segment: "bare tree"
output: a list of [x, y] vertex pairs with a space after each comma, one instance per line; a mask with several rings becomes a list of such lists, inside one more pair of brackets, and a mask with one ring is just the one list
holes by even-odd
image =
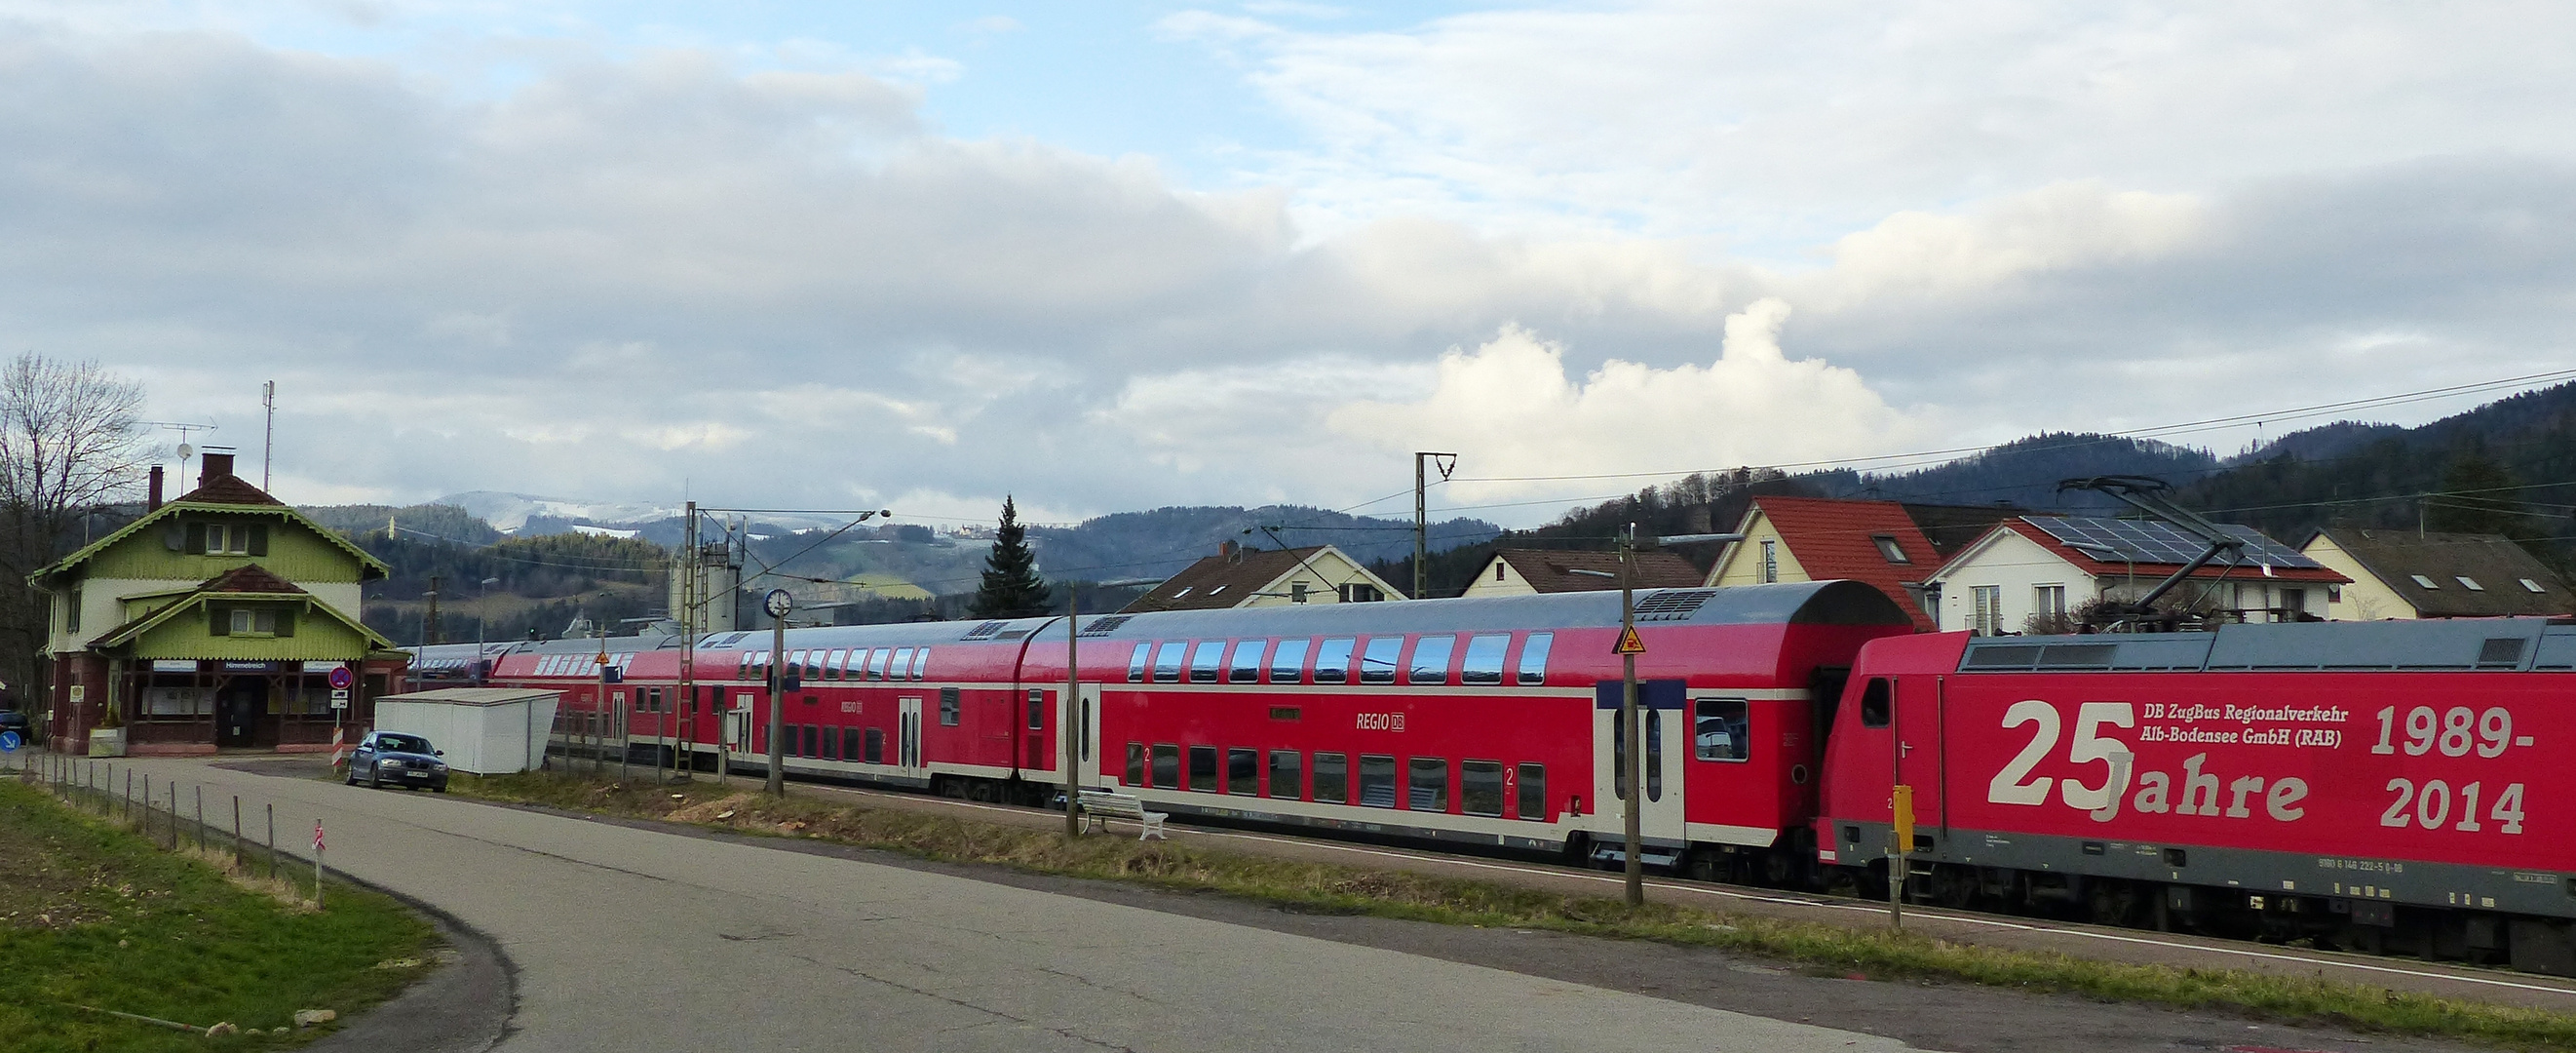
[[63, 555], [78, 539], [76, 525], [99, 507], [130, 495], [150, 453], [140, 415], [144, 400], [143, 385], [110, 372], [94, 361], [64, 362], [27, 352], [0, 368], [0, 576], [0, 673], [23, 691], [34, 686], [47, 633], [48, 606], [28, 582], [28, 575]]

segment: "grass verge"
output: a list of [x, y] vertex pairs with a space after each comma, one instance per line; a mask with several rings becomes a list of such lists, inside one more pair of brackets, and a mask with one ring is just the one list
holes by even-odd
[[2187, 1008], [2228, 1010], [2281, 1022], [2325, 1025], [2395, 1034], [2460, 1038], [2517, 1048], [2576, 1048], [2576, 1015], [2455, 1000], [2315, 978], [2103, 962], [2064, 955], [1966, 945], [1926, 937], [1659, 904], [1631, 910], [1620, 901], [1399, 871], [1282, 860], [1218, 849], [1106, 836], [1068, 839], [1059, 832], [973, 821], [932, 813], [700, 787], [626, 786], [543, 773], [478, 778], [457, 774], [455, 792], [486, 799], [692, 824], [752, 834], [821, 839], [944, 862], [995, 865], [1051, 875], [1136, 882], [1174, 890], [1215, 892], [1296, 911], [1369, 915], [1453, 924], [1531, 929], [1719, 948], [1787, 961], [1837, 974], [1944, 980]]
[[[338, 884], [329, 889], [327, 909], [316, 911], [305, 901], [310, 887], [235, 872], [230, 853], [170, 854], [116, 823], [75, 810], [31, 786], [0, 778], [0, 1050], [11, 1052], [283, 1049], [300, 1045], [335, 1025], [295, 1031], [291, 1016], [300, 1009], [332, 1009], [343, 1018], [394, 995], [418, 975], [434, 937], [434, 929], [398, 901]], [[229, 1021], [243, 1032], [206, 1038], [76, 1008], [89, 1006], [203, 1026]]]

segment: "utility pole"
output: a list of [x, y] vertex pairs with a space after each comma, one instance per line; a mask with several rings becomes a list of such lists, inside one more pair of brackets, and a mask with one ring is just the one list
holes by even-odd
[[439, 643], [439, 606], [440, 590], [443, 580], [442, 576], [432, 575], [429, 580], [429, 589], [426, 595], [428, 606], [425, 614], [422, 640], [424, 645], [431, 645]]
[[687, 780], [694, 773], [695, 733], [698, 699], [694, 681], [694, 653], [697, 640], [698, 592], [701, 583], [697, 510], [695, 502], [690, 500], [686, 506], [682, 555], [678, 572], [683, 575], [679, 591], [681, 606], [679, 619], [683, 640], [680, 665], [677, 734], [680, 743], [673, 756], [674, 780]]
[[1414, 455], [1415, 466], [1414, 507], [1415, 515], [1414, 576], [1411, 599], [1422, 599], [1426, 591], [1427, 529], [1426, 491], [1427, 487], [1426, 458], [1437, 468], [1444, 482], [1448, 480], [1455, 467], [1457, 455], [1453, 453], [1423, 452], [1417, 451]]
[[1623, 776], [1626, 787], [1624, 816], [1625, 900], [1631, 908], [1644, 905], [1642, 854], [1643, 757], [1645, 750], [1640, 733], [1636, 652], [1629, 644], [1635, 638], [1633, 578], [1635, 547], [1635, 524], [1631, 522], [1628, 532], [1620, 540], [1619, 555], [1621, 567], [1622, 629], [1619, 645], [1623, 668], [1620, 720], [1622, 740], [1627, 744]]
[[263, 448], [263, 463], [262, 490], [267, 490], [270, 485], [270, 473], [273, 456], [275, 395], [275, 382], [271, 380], [264, 382], [263, 398], [266, 420]]
[[773, 649], [769, 666], [769, 702], [767, 724], [767, 775], [765, 789], [771, 796], [784, 797], [782, 740], [785, 692], [789, 690], [791, 678], [785, 669], [784, 634], [787, 616], [793, 607], [792, 595], [786, 589], [772, 589], [765, 597], [764, 608], [773, 620]]
[[1064, 758], [1063, 785], [1066, 798], [1065, 807], [1066, 832], [1069, 837], [1080, 837], [1082, 826], [1079, 814], [1079, 767], [1082, 760], [1078, 735], [1085, 732], [1076, 726], [1084, 723], [1080, 715], [1079, 691], [1078, 644], [1079, 635], [1077, 586], [1068, 579], [1067, 658], [1068, 665], [1063, 702], [1058, 708]]

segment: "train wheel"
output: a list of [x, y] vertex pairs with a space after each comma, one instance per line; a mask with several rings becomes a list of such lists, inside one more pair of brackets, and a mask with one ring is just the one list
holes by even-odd
[[1590, 848], [1590, 840], [1588, 834], [1578, 831], [1568, 836], [1562, 851], [1562, 861], [1564, 865], [1581, 868], [1589, 866]]
[[1954, 909], [1967, 909], [1974, 905], [1978, 897], [1978, 879], [1974, 872], [1963, 867], [1943, 864], [1935, 867], [1931, 876], [1931, 898], [1937, 905]]

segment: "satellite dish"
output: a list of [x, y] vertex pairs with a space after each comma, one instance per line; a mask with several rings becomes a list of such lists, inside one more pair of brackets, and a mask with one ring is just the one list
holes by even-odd
[[183, 442], [177, 446], [176, 453], [184, 461], [192, 457], [196, 450], [190, 445]]

